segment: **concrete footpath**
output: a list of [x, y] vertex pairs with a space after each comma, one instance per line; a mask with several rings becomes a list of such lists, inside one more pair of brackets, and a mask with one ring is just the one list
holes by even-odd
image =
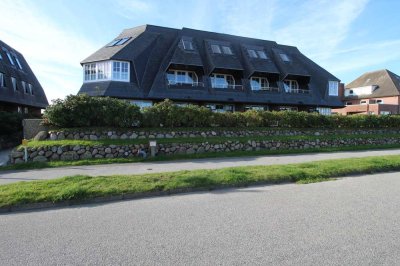
[[214, 169], [239, 166], [272, 165], [309, 162], [323, 160], [361, 157], [391, 155], [400, 155], [400, 149], [392, 149], [388, 150], [361, 151], [347, 152], [317, 153], [312, 154], [278, 155], [246, 157], [197, 159], [157, 162], [149, 162], [101, 165], [81, 166], [74, 166], [55, 168], [23, 170], [0, 171], [0, 184], [13, 183], [13, 182], [52, 179], [66, 176], [77, 175], [89, 175], [93, 176], [108, 175], [122, 175], [151, 173], [168, 172], [184, 170], [209, 169]]

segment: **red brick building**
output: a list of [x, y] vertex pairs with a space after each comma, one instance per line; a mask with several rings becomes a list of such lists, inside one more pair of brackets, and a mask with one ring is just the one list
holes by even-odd
[[341, 91], [343, 100], [345, 104], [345, 108], [333, 109], [332, 112], [344, 115], [361, 114], [374, 114], [379, 115], [396, 114], [400, 114], [400, 76], [397, 75], [390, 71], [385, 69], [386, 70], [382, 70], [371, 72], [367, 72], [355, 80], [345, 86], [344, 90]]

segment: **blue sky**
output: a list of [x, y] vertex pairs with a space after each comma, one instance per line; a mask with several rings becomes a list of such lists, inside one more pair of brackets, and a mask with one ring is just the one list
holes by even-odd
[[144, 24], [152, 24], [177, 28], [185, 27], [277, 41], [278, 43], [296, 46], [306, 55], [346, 83], [350, 82], [364, 72], [386, 68], [400, 75], [400, 0], [257, 0], [253, 1], [233, 0], [162, 0], [158, 1], [144, 0], [50, 0], [0, 0], [0, 7], [0, 39], [23, 53], [45, 90], [49, 100], [77, 93], [82, 83], [82, 70], [79, 62], [113, 39], [124, 29]]

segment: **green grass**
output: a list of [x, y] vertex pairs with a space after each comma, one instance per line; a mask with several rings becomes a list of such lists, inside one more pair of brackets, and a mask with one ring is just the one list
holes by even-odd
[[386, 145], [368, 145], [346, 146], [331, 148], [312, 148], [301, 150], [273, 150], [245, 151], [217, 152], [210, 152], [198, 154], [180, 154], [167, 156], [163, 155], [152, 158], [143, 159], [138, 157], [122, 158], [107, 158], [91, 159], [71, 161], [61, 161], [39, 162], [31, 162], [0, 167], [0, 171], [13, 170], [41, 169], [46, 168], [52, 168], [70, 166], [97, 165], [102, 164], [129, 163], [140, 162], [147, 161], [145, 162], [158, 161], [169, 161], [189, 159], [215, 158], [232, 157], [256, 156], [269, 155], [300, 154], [323, 152], [354, 151], [385, 149], [393, 149], [400, 148], [400, 144], [388, 144]]
[[60, 202], [68, 200], [82, 200], [105, 196], [112, 196], [124, 194], [131, 194], [162, 191], [167, 192], [172, 192], [184, 189], [197, 189], [204, 190], [217, 188], [222, 186], [235, 187], [240, 187], [254, 184], [291, 182], [306, 183], [325, 181], [337, 177], [356, 174], [364, 174], [400, 170], [400, 155], [392, 156], [371, 157], [322, 161], [310, 163], [266, 166], [237, 167], [212, 170], [183, 171], [170, 173], [135, 175], [122, 175], [93, 177], [89, 176], [73, 176], [50, 180], [14, 183], [0, 186], [0, 207], [16, 206], [30, 203], [51, 202]]
[[[400, 134], [376, 134], [354, 135], [346, 135], [308, 136], [300, 135], [302, 136], [257, 136], [235, 137], [213, 137], [203, 138], [204, 137], [187, 138], [157, 139], [157, 143], [161, 144], [174, 143], [199, 143], [203, 142], [214, 143], [221, 143], [229, 141], [233, 141], [246, 142], [250, 140], [260, 141], [264, 140], [279, 141], [318, 140], [322, 141], [326, 140], [345, 139], [371, 139], [394, 138], [400, 138]], [[123, 140], [119, 139], [115, 140], [109, 139], [101, 139], [99, 140], [57, 140], [35, 141], [29, 141], [27, 146], [30, 147], [57, 146], [64, 146], [69, 145], [73, 146], [77, 145], [86, 146], [113, 145], [147, 144], [150, 140], [146, 139], [129, 139]]]

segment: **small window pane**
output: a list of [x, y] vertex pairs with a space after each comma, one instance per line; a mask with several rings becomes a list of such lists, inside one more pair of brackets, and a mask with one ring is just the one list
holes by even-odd
[[189, 40], [182, 40], [183, 46], [184, 49], [187, 50], [194, 50], [193, 45], [193, 43]]
[[260, 90], [261, 88], [259, 81], [259, 79], [257, 78], [251, 78], [251, 86], [252, 90]]
[[219, 45], [212, 44], [211, 47], [213, 53], [216, 53], [221, 54], [221, 50], [219, 46]]
[[131, 37], [127, 37], [120, 39], [116, 44], [115, 42], [114, 46], [117, 46], [125, 44], [130, 38]]
[[232, 55], [233, 54], [231, 48], [228, 46], [222, 46], [223, 53], [228, 55]]
[[268, 58], [265, 52], [261, 50], [258, 50], [257, 53], [260, 58], [264, 59], [268, 59]]
[[5, 81], [4, 74], [0, 72], [0, 87], [5, 87]]
[[253, 58], [257, 58], [257, 54], [256, 54], [255, 50], [249, 49], [248, 52], [250, 57]]
[[15, 55], [14, 57], [15, 59], [20, 70], [21, 69], [22, 71], [22, 66], [19, 60]]
[[285, 54], [281, 53], [280, 56], [283, 61], [288, 62], [290, 61], [289, 57]]
[[7, 51], [6, 54], [7, 52], [7, 56], [9, 60], [12, 65], [16, 65], [15, 64], [10, 53]]
[[14, 91], [17, 91], [18, 87], [17, 89], [17, 83], [16, 78], [12, 77], [11, 80], [12, 80], [12, 84]]
[[120, 40], [121, 42], [121, 39], [118, 39], [114, 40], [107, 45], [109, 47], [116, 45]]

